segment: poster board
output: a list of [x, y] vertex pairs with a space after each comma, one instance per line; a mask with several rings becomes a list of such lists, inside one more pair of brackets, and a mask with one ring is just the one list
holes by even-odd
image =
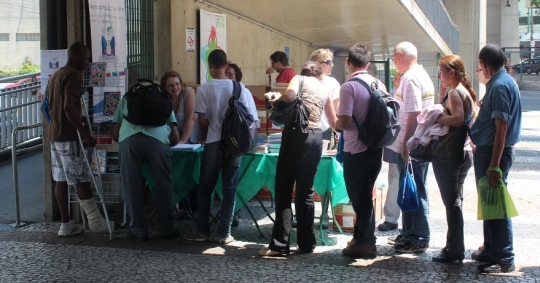
[[227, 41], [226, 26], [226, 16], [223, 14], [209, 12], [201, 9], [200, 14], [199, 46], [200, 50], [200, 84], [202, 85], [207, 81], [212, 79], [209, 72], [208, 60], [208, 56], [214, 49], [220, 49], [226, 52]]

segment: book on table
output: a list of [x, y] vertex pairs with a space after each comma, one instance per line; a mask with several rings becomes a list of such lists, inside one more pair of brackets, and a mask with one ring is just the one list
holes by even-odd
[[199, 148], [200, 146], [201, 148], [201, 144], [178, 144], [170, 148], [173, 150], [194, 150]]

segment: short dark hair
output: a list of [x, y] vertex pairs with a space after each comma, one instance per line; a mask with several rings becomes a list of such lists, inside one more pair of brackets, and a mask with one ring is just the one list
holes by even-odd
[[284, 66], [288, 66], [289, 64], [287, 54], [281, 51], [277, 51], [270, 55], [270, 60], [274, 62], [279, 62]]
[[211, 52], [208, 57], [208, 62], [209, 66], [211, 65], [215, 68], [221, 68], [226, 66], [228, 62], [226, 53], [222, 50], [220, 49], [216, 49]]
[[495, 44], [488, 44], [482, 48], [479, 53], [478, 57], [480, 61], [490, 69], [498, 69], [506, 64], [507, 60], [505, 55], [500, 46]]
[[349, 49], [349, 53], [348, 57], [349, 61], [353, 66], [362, 68], [366, 66], [369, 62], [371, 56], [371, 52], [368, 49], [364, 44], [359, 44], [359, 43], [354, 45]]
[[229, 63], [229, 67], [233, 68], [235, 72], [235, 78], [237, 82], [241, 82], [242, 76], [242, 72], [240, 68], [237, 64], [233, 63]]
[[76, 42], [69, 46], [68, 51], [68, 58], [72, 58], [74, 56], [79, 56], [84, 55], [84, 53], [88, 50], [89, 50], [87, 46], [80, 42]]
[[319, 77], [322, 73], [322, 71], [321, 67], [319, 63], [315, 61], [307, 61], [303, 66], [301, 70], [301, 75], [306, 76], [315, 77]]

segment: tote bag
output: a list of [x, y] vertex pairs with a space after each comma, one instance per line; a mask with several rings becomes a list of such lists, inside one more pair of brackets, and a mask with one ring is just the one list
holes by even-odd
[[403, 212], [417, 211], [419, 208], [419, 198], [415, 181], [413, 176], [412, 163], [410, 157], [406, 166], [405, 171], [402, 178], [400, 179], [398, 195], [397, 201], [399, 206]]

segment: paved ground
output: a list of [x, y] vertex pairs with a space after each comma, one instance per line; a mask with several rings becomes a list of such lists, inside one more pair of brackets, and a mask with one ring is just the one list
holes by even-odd
[[[302, 254], [294, 253], [287, 258], [262, 258], [257, 255], [257, 251], [268, 244], [272, 224], [255, 202], [249, 203], [259, 221], [266, 239], [261, 239], [245, 210], [242, 210], [241, 225], [232, 232], [237, 241], [225, 246], [217, 244], [217, 238], [206, 244], [191, 244], [180, 240], [158, 241], [155, 232], [151, 235], [152, 241], [142, 243], [127, 238], [127, 229], [116, 231], [114, 240], [109, 240], [107, 236], [88, 233], [72, 238], [60, 238], [55, 235], [60, 224], [40, 221], [16, 230], [0, 231], [0, 282], [251, 282], [464, 282], [540, 282], [540, 258], [537, 253], [540, 246], [538, 208], [540, 201], [540, 182], [538, 176], [540, 172], [540, 113], [533, 110], [539, 110], [540, 92], [522, 92], [524, 109], [523, 141], [518, 145], [515, 163], [509, 177], [509, 189], [520, 215], [513, 219], [517, 271], [510, 274], [476, 274], [476, 263], [468, 259], [461, 263], [443, 264], [433, 263], [430, 259], [444, 246], [446, 227], [444, 210], [433, 174], [429, 174], [431, 246], [426, 254], [416, 255], [396, 255], [386, 243], [389, 236], [394, 236], [396, 232], [377, 232], [377, 244], [379, 256], [373, 260], [358, 260], [342, 257], [341, 250], [352, 236], [331, 231], [326, 231], [327, 246], [317, 246], [313, 254]], [[472, 172], [466, 180], [464, 208], [467, 257], [483, 242], [481, 222], [476, 220], [477, 199]], [[9, 172], [10, 163], [0, 163], [0, 215], [9, 215], [8, 204], [14, 202], [10, 199]], [[35, 154], [22, 158], [29, 164], [18, 167], [25, 172], [25, 180], [39, 179], [40, 155]], [[189, 220], [178, 221], [178, 225], [184, 233], [193, 226]], [[26, 194], [40, 194], [41, 187], [37, 183]], [[36, 209], [36, 204], [28, 200], [23, 206], [23, 210]], [[113, 214], [116, 220], [121, 218], [121, 213]], [[296, 234], [291, 236], [294, 247]], [[7, 216], [2, 223], [9, 223]], [[385, 176], [386, 168], [380, 175]]]

